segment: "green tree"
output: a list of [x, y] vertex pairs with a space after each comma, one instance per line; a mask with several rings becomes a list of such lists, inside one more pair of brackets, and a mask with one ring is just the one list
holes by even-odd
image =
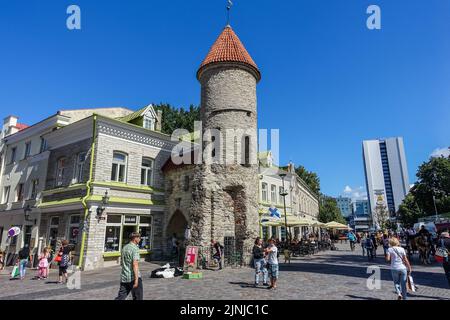
[[303, 166], [302, 167], [301, 165], [296, 168], [295, 169], [296, 174], [306, 183], [313, 193], [314, 192], [318, 197], [320, 194], [320, 180], [318, 176], [315, 172], [309, 171]]
[[384, 230], [389, 229], [390, 225], [389, 214], [389, 212], [384, 204], [377, 204], [373, 213], [373, 218], [375, 223], [376, 222], [381, 229]]
[[412, 193], [409, 193], [405, 198], [402, 203], [399, 207], [398, 214], [400, 220], [403, 225], [407, 226], [411, 226], [418, 221], [418, 219], [423, 217], [425, 216], [424, 212], [420, 209]]
[[319, 204], [319, 216], [318, 218], [320, 222], [327, 223], [333, 221], [339, 222], [345, 224], [346, 224], [346, 220], [345, 219], [342, 215], [335, 199], [331, 197], [322, 194], [320, 195]]
[[399, 207], [398, 214], [403, 224], [410, 225], [417, 222], [418, 219], [422, 217], [431, 216], [435, 214], [435, 209], [433, 199], [433, 194], [435, 198], [436, 207], [439, 214], [450, 213], [450, 157], [430, 157], [429, 161], [425, 162], [419, 167], [416, 175], [418, 179]]
[[192, 105], [186, 111], [183, 107], [179, 108], [175, 108], [169, 104], [163, 103], [154, 106], [155, 111], [162, 110], [162, 132], [171, 135], [175, 129], [185, 129], [190, 132], [194, 132], [194, 122], [200, 120], [200, 112], [199, 107]]

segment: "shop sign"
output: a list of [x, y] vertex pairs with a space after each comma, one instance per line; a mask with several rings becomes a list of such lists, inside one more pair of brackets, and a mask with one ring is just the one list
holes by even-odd
[[136, 224], [137, 222], [137, 216], [125, 216], [124, 223], [129, 224]]
[[184, 263], [184, 268], [185, 270], [189, 268], [190, 267], [195, 269], [193, 270], [197, 269], [198, 249], [198, 247], [196, 246], [187, 246], [186, 251]]

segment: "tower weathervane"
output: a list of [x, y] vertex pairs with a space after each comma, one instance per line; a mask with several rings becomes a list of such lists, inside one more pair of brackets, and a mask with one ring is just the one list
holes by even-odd
[[230, 23], [230, 13], [233, 3], [231, 0], [227, 0], [228, 3], [227, 8], [227, 25], [231, 24]]

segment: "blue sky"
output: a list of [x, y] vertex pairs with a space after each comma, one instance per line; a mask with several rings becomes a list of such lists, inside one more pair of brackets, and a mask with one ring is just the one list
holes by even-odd
[[[353, 191], [364, 185], [361, 144], [363, 139], [400, 136], [404, 139], [411, 183], [415, 180], [416, 169], [436, 149], [450, 145], [450, 0], [316, 0], [254, 1], [234, 0], [231, 24], [260, 68], [263, 78], [258, 87], [258, 118], [260, 128], [280, 128], [282, 162], [292, 161], [318, 173], [320, 177], [323, 192], [333, 195], [341, 194], [347, 185]], [[195, 71], [226, 23], [225, 0], [158, 1], [80, 0], [20, 0], [10, 1], [0, 0], [0, 108], [4, 116], [11, 113], [19, 116], [21, 122], [34, 123], [60, 109], [115, 106], [123, 106], [135, 109], [151, 103], [167, 102], [177, 106], [199, 104], [199, 85], [195, 77]], [[82, 30], [70, 32], [66, 27], [66, 8], [73, 3], [81, 6]], [[382, 15], [382, 29], [373, 31], [366, 29], [366, 8], [372, 4], [380, 5]]]

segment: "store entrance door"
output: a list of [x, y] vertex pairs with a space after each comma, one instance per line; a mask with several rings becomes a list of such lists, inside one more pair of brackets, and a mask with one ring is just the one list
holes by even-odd
[[129, 237], [131, 233], [136, 232], [136, 226], [123, 226], [122, 237], [122, 247], [123, 247], [130, 242], [130, 241]]

